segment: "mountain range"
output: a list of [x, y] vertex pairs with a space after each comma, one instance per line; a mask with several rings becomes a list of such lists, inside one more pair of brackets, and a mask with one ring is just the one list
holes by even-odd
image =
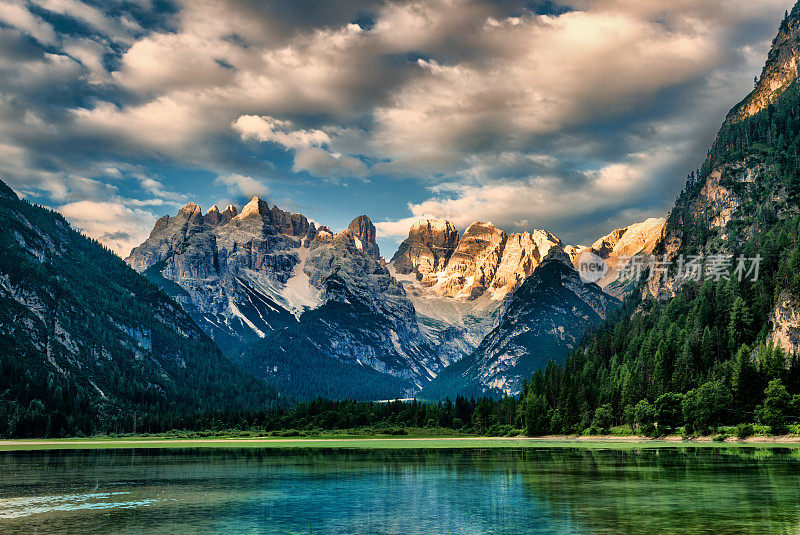
[[[691, 176], [667, 218], [654, 218], [613, 230], [587, 246], [566, 244], [545, 229], [510, 234], [488, 222], [474, 222], [462, 231], [447, 220], [419, 219], [388, 263], [380, 253], [374, 223], [364, 214], [337, 232], [255, 197], [242, 207], [202, 209], [194, 202], [157, 221], [149, 237], [123, 261], [98, 243], [73, 230], [61, 215], [19, 199], [7, 185], [0, 183], [0, 302], [0, 419], [6, 426], [0, 434], [25, 435], [25, 428], [72, 429], [131, 428], [155, 413], [162, 419], [179, 412], [271, 407], [290, 399], [318, 398], [379, 400], [405, 397], [502, 396], [524, 392], [527, 379], [551, 361], [564, 363], [564, 373], [585, 378], [583, 399], [589, 408], [603, 397], [588, 384], [615, 382], [607, 391], [623, 391], [611, 404], [642, 399], [659, 373], [673, 365], [674, 376], [658, 379], [677, 392], [709, 378], [729, 376], [733, 365], [719, 356], [734, 347], [740, 367], [759, 352], [744, 343], [771, 343], [792, 353], [800, 349], [800, 254], [783, 259], [780, 247], [793, 247], [798, 229], [790, 223], [800, 212], [800, 174], [796, 160], [800, 143], [800, 87], [797, 82], [800, 53], [800, 8], [796, 6], [782, 22], [755, 90], [729, 112], [702, 168]], [[627, 258], [652, 254], [671, 262], [689, 255], [737, 255], [753, 251], [766, 259], [767, 278], [743, 289], [731, 281], [726, 287], [698, 289], [672, 271], [654, 273], [645, 284], [618, 279]], [[610, 270], [594, 282], [583, 281], [575, 267], [586, 252], [605, 261]], [[586, 418], [574, 397], [567, 400], [573, 419]], [[624, 303], [622, 321], [612, 325], [606, 320]], [[601, 334], [582, 342], [586, 331], [602, 324]], [[565, 410], [563, 400], [548, 400], [554, 410]], [[590, 352], [593, 365], [578, 367]], [[642, 330], [624, 331], [632, 323]]]
[[[484, 364], [470, 367], [460, 391], [494, 395], [517, 394], [523, 377], [535, 364], [561, 358], [577, 341], [588, 326], [603, 320], [618, 301], [595, 285], [584, 285], [571, 265], [583, 251], [592, 250], [608, 258], [620, 253], [650, 253], [664, 225], [663, 218], [616, 230], [590, 247], [569, 247], [547, 230], [509, 234], [489, 223], [475, 222], [461, 234], [450, 221], [423, 219], [410, 226], [409, 235], [388, 264], [379, 253], [375, 227], [366, 215], [356, 217], [344, 231], [334, 232], [255, 197], [240, 210], [230, 205], [222, 212], [215, 206], [204, 213], [198, 205], [190, 202], [174, 216], [159, 219], [146, 242], [133, 249], [126, 262], [175, 297], [233, 361], [290, 396], [377, 399], [415, 396], [452, 365], [466, 359]], [[560, 299], [573, 304], [556, 315], [543, 303], [556, 284]], [[521, 315], [530, 321], [532, 332], [525, 336], [504, 328]], [[557, 265], [538, 274], [538, 268], [549, 258]], [[530, 281], [524, 299], [512, 297]], [[481, 345], [491, 331], [495, 343]], [[435, 387], [424, 390], [433, 394], [440, 391]]]

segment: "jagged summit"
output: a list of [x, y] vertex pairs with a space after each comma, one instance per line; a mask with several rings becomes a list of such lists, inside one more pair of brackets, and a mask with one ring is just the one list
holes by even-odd
[[477, 221], [470, 224], [461, 237], [453, 224], [446, 220], [422, 219], [411, 226], [408, 237], [400, 246], [392, 261], [393, 268], [401, 275], [414, 274], [417, 280], [433, 294], [445, 297], [473, 300], [485, 295], [496, 301], [501, 300], [530, 275], [553, 246], [563, 247], [561, 240], [545, 230], [508, 234], [490, 222]]
[[268, 204], [257, 196], [254, 196], [243, 208], [240, 214], [235, 217], [241, 219], [247, 218], [254, 215], [266, 215], [270, 210]]
[[753, 91], [741, 102], [731, 110], [726, 119], [727, 123], [740, 121], [745, 118], [753, 115], [766, 108], [778, 98], [791, 84], [798, 76], [798, 62], [800, 62], [800, 3], [797, 3], [786, 18], [782, 21], [777, 34], [773, 41], [765, 65]]
[[375, 259], [380, 259], [380, 255], [379, 248], [376, 241], [376, 228], [367, 215], [361, 215], [352, 220], [347, 229], [337, 234], [334, 240], [338, 242], [351, 242], [356, 249], [363, 251]]
[[229, 222], [232, 218], [236, 216], [237, 212], [235, 208], [229, 205], [224, 212], [220, 212], [216, 204], [204, 215], [204, 220], [207, 224], [212, 226], [223, 225]]
[[375, 241], [376, 233], [376, 229], [368, 216], [364, 215], [361, 215], [352, 220], [348, 227], [351, 230], [360, 238], [366, 241], [373, 242]]
[[619, 298], [623, 298], [635, 288], [631, 285], [619, 280], [620, 272], [632, 257], [639, 255], [651, 255], [662, 239], [666, 223], [666, 218], [650, 218], [642, 222], [616, 229], [595, 241], [591, 246], [573, 247], [567, 247], [566, 251], [577, 268], [583, 253], [589, 252], [605, 260], [609, 268], [604, 277], [596, 282], [608, 293]]
[[411, 225], [411, 229], [429, 228], [438, 231], [454, 231], [455, 227], [451, 221], [443, 219], [433, 219], [421, 218]]
[[197, 204], [193, 202], [188, 202], [178, 213], [191, 214], [198, 213], [202, 213], [202, 208]]
[[437, 278], [436, 273], [444, 270], [452, 254], [458, 245], [459, 237], [458, 231], [450, 221], [433, 219], [420, 219], [410, 226], [408, 239], [404, 240], [396, 252], [391, 261], [398, 273], [403, 274], [414, 274], [423, 285], [429, 286], [435, 283]]
[[207, 211], [204, 217], [204, 221], [208, 224], [213, 226], [218, 225], [222, 221], [222, 217], [216, 204]]
[[595, 253], [603, 258], [607, 258], [611, 255], [624, 256], [632, 256], [636, 254], [651, 254], [660, 237], [667, 218], [650, 218], [642, 222], [622, 228], [616, 229], [607, 235], [597, 240], [591, 247]]
[[419, 329], [413, 306], [380, 257], [374, 224], [365, 214], [357, 217], [342, 231], [334, 235], [328, 228], [309, 221], [304, 215], [281, 210], [256, 196], [238, 213], [230, 205], [222, 214], [217, 207], [200, 216], [199, 207], [190, 207], [174, 216], [161, 218], [145, 242], [133, 250], [126, 262], [174, 295], [229, 356], [248, 370], [281, 386], [282, 391], [305, 398], [321, 395], [316, 387], [327, 369], [331, 374], [329, 396], [355, 398], [370, 396], [380, 399], [415, 392], [444, 366]]

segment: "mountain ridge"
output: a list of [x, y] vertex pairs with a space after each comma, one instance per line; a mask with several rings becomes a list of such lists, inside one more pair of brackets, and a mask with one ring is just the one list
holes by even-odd
[[581, 280], [568, 255], [561, 249], [552, 249], [537, 268], [505, 302], [496, 325], [481, 341], [473, 353], [445, 370], [423, 389], [421, 396], [434, 399], [452, 398], [457, 395], [486, 396], [496, 397], [519, 394], [527, 378], [537, 369], [543, 368], [549, 361], [562, 361], [570, 350], [576, 346], [588, 328], [603, 321], [619, 303], [615, 298], [603, 292], [597, 284], [586, 284]]
[[[366, 215], [357, 216], [345, 230], [335, 233], [308, 220], [304, 215], [287, 213], [255, 196], [235, 217], [212, 224], [192, 202], [174, 216], [160, 219], [147, 241], [133, 250], [126, 261], [168, 288], [172, 282], [177, 297], [234, 361], [293, 395], [316, 397], [312, 369], [333, 366], [346, 378], [348, 366], [375, 388], [359, 391], [337, 376], [330, 379], [342, 390], [324, 389], [330, 396], [345, 395], [376, 396], [381, 399], [412, 393], [443, 367], [417, 323], [414, 308], [395, 279], [391, 277], [377, 245], [375, 227]], [[292, 351], [297, 358], [283, 358], [286, 351]]]
[[7, 436], [60, 436], [67, 432], [94, 433], [133, 428], [139, 419], [139, 429], [158, 429], [162, 420], [178, 409], [186, 413], [239, 408], [264, 408], [277, 401], [277, 394], [262, 382], [233, 365], [178, 304], [139, 275], [107, 248], [72, 229], [62, 215], [19, 199], [9, 187], [0, 181], [0, 251], [0, 391], [5, 392], [0, 400], [0, 434]]
[[[174, 216], [159, 219], [146, 242], [132, 250], [127, 262], [173, 295], [236, 363], [289, 394], [305, 397], [316, 393], [305, 384], [317, 384], [316, 391], [336, 398], [357, 395], [385, 398], [413, 395], [449, 366], [474, 352], [483, 339], [502, 319], [503, 303], [524, 283], [551, 252], [578, 251], [545, 230], [509, 234], [489, 223], [474, 222], [461, 234], [450, 221], [423, 219], [410, 226], [409, 235], [388, 264], [380, 254], [374, 225], [366, 215], [357, 216], [344, 230], [335, 233], [300, 214], [287, 213], [255, 196], [240, 211], [234, 206], [221, 213], [215, 205], [204, 216], [200, 205], [189, 203]], [[355, 390], [345, 377], [356, 373], [372, 390]], [[329, 385], [313, 377], [313, 370], [329, 369]], [[616, 229], [616, 244], [628, 229]]]

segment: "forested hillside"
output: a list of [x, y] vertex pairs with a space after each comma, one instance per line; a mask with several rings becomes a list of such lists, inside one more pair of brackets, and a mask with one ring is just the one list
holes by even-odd
[[605, 428], [614, 423], [638, 423], [651, 433], [686, 424], [689, 430], [706, 431], [721, 423], [760, 422], [778, 431], [800, 418], [800, 365], [794, 353], [797, 348], [797, 328], [792, 319], [800, 306], [800, 92], [797, 80], [773, 92], [767, 105], [764, 87], [777, 87], [766, 78], [778, 69], [777, 60], [793, 61], [800, 23], [800, 10], [797, 6], [782, 23], [761, 80], [752, 94], [731, 111], [701, 169], [690, 174], [686, 189], [681, 193], [669, 218], [662, 243], [655, 253], [674, 262], [696, 256], [725, 255], [736, 268], [738, 258], [759, 259], [757, 277], [751, 260], [743, 276], [719, 277], [682, 277], [673, 270], [642, 282], [641, 294], [627, 302], [624, 310], [590, 333], [562, 367], [554, 364], [534, 374], [524, 392], [529, 433], [570, 432]]
[[278, 397], [267, 385], [235, 367], [174, 301], [103, 246], [71, 229], [61, 215], [18, 199], [14, 192], [0, 181], [0, 436], [58, 436], [160, 428], [176, 415], [202, 411], [273, 407]]

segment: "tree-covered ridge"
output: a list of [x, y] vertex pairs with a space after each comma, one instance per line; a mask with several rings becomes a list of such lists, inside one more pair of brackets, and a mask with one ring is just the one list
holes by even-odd
[[[668, 219], [666, 237], [673, 235], [680, 238], [680, 247], [674, 253], [690, 253], [723, 251], [732, 252], [759, 234], [773, 228], [780, 220], [792, 217], [800, 212], [800, 84], [796, 81], [774, 102], [759, 113], [736, 122], [726, 122], [722, 127], [701, 168], [689, 175], [686, 188], [681, 192]], [[723, 226], [715, 225], [707, 206], [708, 199], [704, 194], [712, 175], [719, 175], [718, 186], [729, 195], [736, 214]], [[671, 244], [667, 238], [656, 252], [664, 252]]]
[[65, 219], [56, 213], [18, 199], [11, 189], [0, 181], [0, 436], [57, 436], [124, 429], [131, 430], [145, 418], [165, 418], [177, 412], [269, 406], [277, 397], [273, 391], [229, 362], [175, 302], [103, 246], [71, 229]]
[[[770, 380], [777, 379], [789, 387], [789, 394], [800, 394], [800, 361], [767, 344], [765, 338], [769, 323], [766, 315], [753, 313], [761, 301], [771, 300], [759, 284], [739, 284], [727, 281], [686, 284], [670, 302], [648, 301], [643, 309], [628, 317], [623, 311], [616, 321], [609, 321], [585, 339], [583, 346], [570, 355], [563, 367], [551, 362], [545, 370], [535, 372], [524, 393], [528, 431], [533, 434], [581, 432], [590, 427], [607, 428], [613, 424], [636, 423], [637, 417], [644, 426], [659, 421], [661, 429], [686, 425], [703, 432], [722, 423], [754, 422], [765, 397], [764, 392]], [[678, 415], [666, 418], [655, 411], [666, 403]], [[704, 400], [697, 407], [688, 406], [698, 397]], [[712, 410], [712, 416], [700, 414], [703, 410]]]
[[[648, 298], [631, 300], [617, 316], [589, 335], [562, 367], [553, 363], [533, 375], [524, 393], [528, 428], [531, 433], [574, 432], [637, 420], [650, 429], [687, 425], [689, 429], [705, 431], [719, 424], [760, 421], [780, 431], [788, 422], [800, 420], [800, 363], [796, 357], [770, 345], [773, 312], [780, 301], [794, 302], [800, 295], [800, 135], [800, 85], [795, 81], [778, 99], [756, 115], [724, 124], [701, 170], [692, 173], [669, 218], [660, 252], [678, 255], [722, 253], [735, 257], [761, 258], [758, 280], [681, 281], [674, 296], [664, 301]], [[725, 201], [726, 218], [708, 204]]]

